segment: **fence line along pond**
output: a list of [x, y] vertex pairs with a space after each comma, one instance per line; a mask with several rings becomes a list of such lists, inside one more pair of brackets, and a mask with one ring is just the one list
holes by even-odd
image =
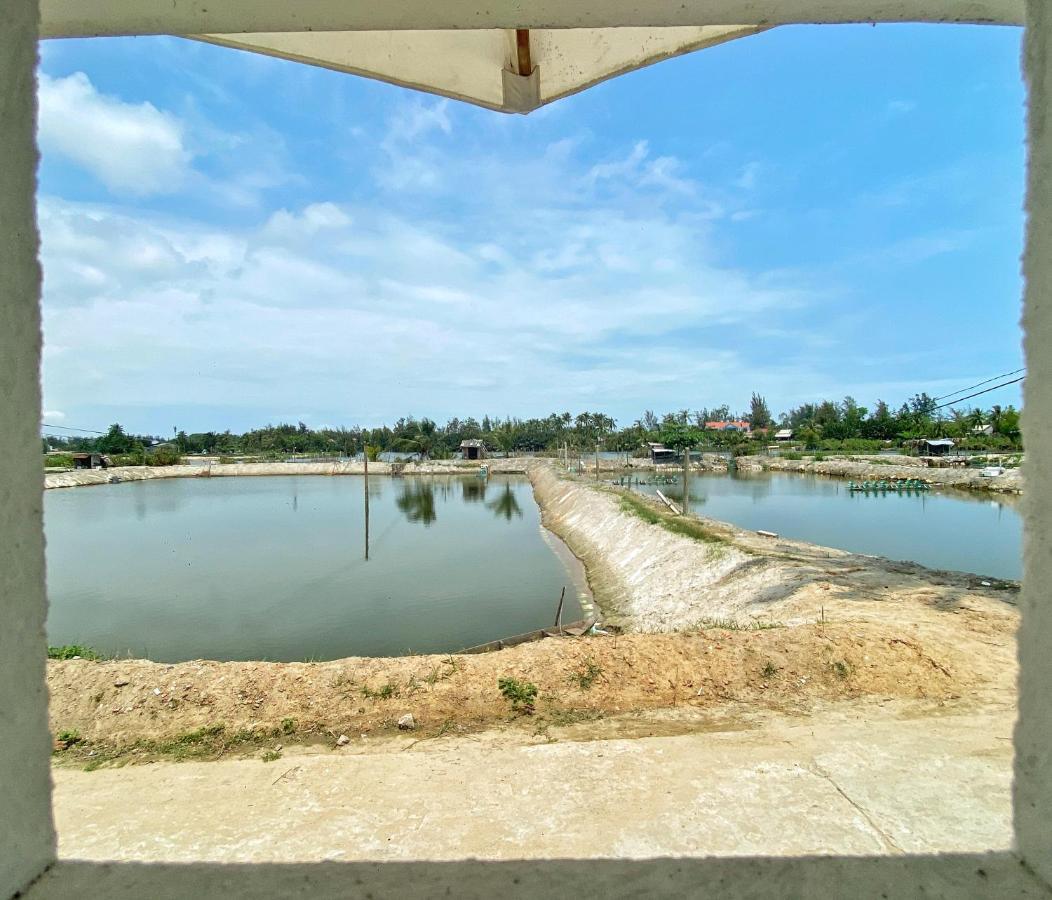
[[557, 539], [543, 529], [529, 482], [522, 477], [369, 478], [368, 560], [366, 556], [365, 481], [360, 477], [274, 476], [255, 478], [153, 480], [67, 491], [47, 491], [44, 498], [49, 601], [48, 636], [50, 644], [83, 643], [105, 654], [125, 654], [168, 662], [192, 659], [288, 661], [451, 651], [551, 625], [562, 587], [567, 587], [564, 621], [579, 619], [590, 604], [580, 565]]

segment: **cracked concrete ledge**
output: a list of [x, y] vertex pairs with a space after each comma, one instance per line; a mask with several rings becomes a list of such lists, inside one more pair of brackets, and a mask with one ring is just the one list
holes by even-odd
[[572, 728], [534, 739], [503, 731], [439, 739], [393, 752], [356, 739], [352, 751], [290, 747], [276, 764], [256, 758], [194, 763], [160, 763], [90, 771], [61, 767], [54, 770], [54, 805], [61, 858], [178, 863], [369, 861], [588, 858], [643, 859], [660, 856], [869, 856], [1011, 850], [1011, 708], [934, 716], [938, 705], [897, 702], [862, 711], [853, 703], [831, 704], [815, 717], [778, 716], [758, 723], [724, 723], [685, 735], [578, 741]]

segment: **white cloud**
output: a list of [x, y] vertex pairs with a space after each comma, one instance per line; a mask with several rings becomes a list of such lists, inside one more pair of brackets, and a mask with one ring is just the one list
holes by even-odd
[[436, 130], [448, 135], [452, 130], [452, 124], [448, 112], [449, 101], [444, 99], [431, 102], [415, 96], [395, 109], [388, 123], [388, 131], [385, 141], [391, 143], [415, 141]]
[[885, 109], [886, 115], [890, 118], [905, 115], [915, 110], [917, 106], [916, 102], [908, 100], [891, 100], [887, 105]]
[[141, 196], [177, 191], [189, 176], [192, 155], [185, 145], [183, 125], [179, 119], [147, 102], [132, 104], [99, 92], [84, 73], [78, 72], [63, 78], [52, 78], [42, 72], [39, 78], [39, 138], [44, 152], [58, 154], [90, 172], [112, 191]]
[[621, 159], [596, 164], [589, 170], [586, 181], [593, 184], [607, 180], [612, 180], [640, 187], [650, 187], [682, 194], [694, 194], [697, 185], [690, 179], [679, 174], [683, 167], [681, 161], [672, 156], [662, 156], [651, 159], [649, 144], [645, 139], [635, 143], [628, 155]]
[[[504, 206], [488, 202], [487, 167], [470, 167], [481, 179], [477, 203], [424, 217], [326, 202], [276, 211], [253, 227], [220, 231], [193, 220], [149, 218], [139, 213], [45, 198], [40, 207], [45, 283], [45, 391], [50, 405], [73, 411], [99, 404], [156, 409], [173, 406], [301, 410], [306, 421], [358, 421], [412, 408], [435, 416], [484, 410], [526, 413], [605, 402], [654, 404], [654, 391], [686, 391], [703, 382], [708, 393], [732, 388], [741, 359], [721, 335], [733, 328], [738, 346], [757, 327], [789, 322], [810, 296], [785, 278], [759, 278], [714, 262], [707, 220], [642, 204], [576, 203], [571, 191], [560, 205], [528, 179], [510, 188], [520, 215], [509, 229]], [[567, 160], [550, 163], [543, 183], [583, 185], [589, 172]], [[209, 421], [199, 427], [226, 427], [225, 421]]]
[[756, 162], [750, 162], [743, 167], [737, 179], [735, 180], [734, 185], [743, 190], [750, 191], [755, 189], [757, 185], [757, 181], [761, 168], [760, 164]]

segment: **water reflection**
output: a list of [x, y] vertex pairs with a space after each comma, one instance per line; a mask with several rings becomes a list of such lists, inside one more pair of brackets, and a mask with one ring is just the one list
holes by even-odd
[[[445, 503], [451, 499], [452, 485], [444, 481], [436, 485], [430, 482], [421, 481], [404, 484], [395, 502], [397, 507], [409, 522], [429, 525], [437, 520], [436, 492], [438, 501]], [[509, 521], [523, 516], [523, 511], [512, 485], [506, 482], [496, 499], [485, 502], [489, 485], [483, 480], [465, 480], [461, 484], [461, 499], [467, 503], [483, 503], [497, 518]]]
[[462, 497], [465, 502], [480, 502], [484, 501], [488, 484], [487, 480], [483, 478], [475, 478], [462, 480]]
[[401, 494], [396, 500], [397, 508], [404, 513], [408, 521], [414, 523], [422, 523], [427, 527], [437, 519], [435, 504], [434, 486], [427, 482], [414, 482], [403, 486]]
[[511, 521], [513, 517], [521, 518], [523, 514], [520, 506], [510, 484], [505, 484], [504, 491], [500, 494], [496, 500], [486, 504], [487, 508], [491, 510], [499, 518], [503, 518], [508, 521]]

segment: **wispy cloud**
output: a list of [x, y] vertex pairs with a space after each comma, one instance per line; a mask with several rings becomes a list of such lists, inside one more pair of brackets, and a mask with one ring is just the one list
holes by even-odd
[[889, 118], [904, 116], [914, 111], [917, 107], [917, 103], [911, 100], [896, 99], [888, 102], [885, 108], [885, 115]]
[[189, 174], [192, 155], [185, 145], [183, 124], [178, 118], [148, 102], [133, 104], [99, 92], [82, 71], [63, 78], [53, 78], [41, 73], [39, 83], [39, 138], [44, 151], [62, 156], [85, 169], [113, 191], [139, 196], [175, 192], [183, 186]]

